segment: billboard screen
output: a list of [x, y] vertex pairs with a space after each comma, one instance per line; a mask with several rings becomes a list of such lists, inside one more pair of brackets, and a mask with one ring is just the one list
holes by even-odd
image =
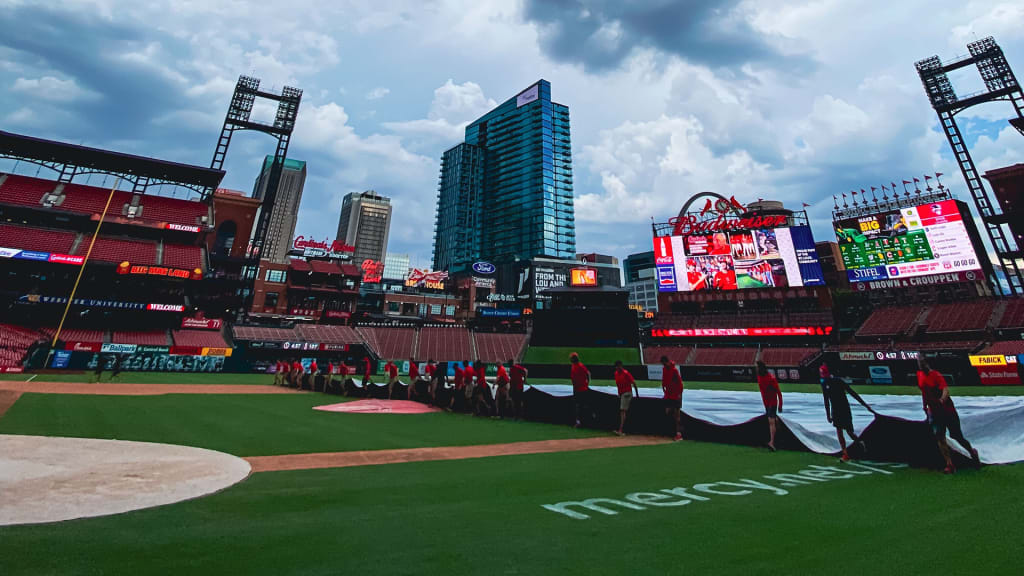
[[663, 236], [654, 238], [655, 255], [659, 292], [717, 291], [759, 288], [814, 286], [824, 285], [823, 275], [815, 249], [813, 236], [809, 227], [800, 225], [790, 227], [719, 231], [681, 236]]
[[948, 273], [981, 269], [981, 264], [975, 252], [962, 215], [954, 199], [936, 202], [836, 221], [834, 226], [842, 257], [850, 282], [864, 282]]
[[597, 286], [597, 279], [596, 270], [591, 268], [575, 268], [571, 270], [571, 286]]

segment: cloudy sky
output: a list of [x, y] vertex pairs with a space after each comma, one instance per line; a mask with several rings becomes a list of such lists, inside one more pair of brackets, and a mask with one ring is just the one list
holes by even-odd
[[[411, 253], [424, 266], [429, 260], [440, 154], [462, 138], [464, 125], [541, 77], [552, 82], [553, 99], [571, 108], [579, 249], [622, 256], [650, 248], [650, 217], [665, 221], [695, 191], [713, 190], [748, 202], [759, 197], [809, 203], [817, 237], [828, 238], [832, 194], [938, 171], [966, 199], [965, 189], [913, 67], [914, 61], [935, 54], [945, 59], [966, 52], [966, 43], [993, 34], [1020, 75], [1024, 75], [1024, 3], [998, 1], [668, 0], [455, 0], [451, 1], [293, 0], [287, 3], [231, 0], [0, 2], [0, 125], [6, 130], [208, 166], [237, 75], [254, 74], [268, 87], [295, 86], [305, 90], [290, 156], [307, 161], [309, 173], [297, 233], [325, 237], [334, 233], [344, 193], [372, 188], [395, 199], [390, 251]], [[975, 158], [983, 170], [1024, 160], [1024, 139], [1005, 123], [1013, 107], [997, 102], [960, 116]], [[224, 187], [250, 191], [262, 157], [273, 150], [271, 138], [242, 132], [232, 141]], [[951, 76], [961, 95], [984, 88], [974, 68]], [[254, 119], [271, 119], [273, 109], [257, 108]]]

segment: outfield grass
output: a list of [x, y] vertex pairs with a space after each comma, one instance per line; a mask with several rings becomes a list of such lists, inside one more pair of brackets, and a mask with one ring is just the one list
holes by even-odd
[[[225, 385], [242, 384], [246, 385], [259, 384], [273, 384], [273, 375], [259, 374], [211, 373], [179, 373], [157, 372], [122, 372], [114, 382], [123, 382], [147, 384], [194, 384]], [[54, 382], [69, 382], [74, 383], [93, 382], [95, 378], [94, 373], [72, 372], [33, 374], [0, 374], [0, 380], [13, 381]], [[110, 382], [110, 372], [104, 372], [102, 378], [102, 382]]]
[[311, 407], [343, 401], [341, 397], [313, 393], [289, 395], [199, 395], [115, 396], [48, 394], [23, 394], [0, 420], [0, 433], [100, 438], [171, 443], [206, 448], [243, 456], [484, 444], [607, 435], [604, 431], [573, 429], [567, 426], [483, 419], [461, 414], [437, 413], [413, 415], [344, 414], [315, 411]]
[[1019, 520], [1024, 514], [1024, 466], [994, 466], [949, 477], [931, 471], [904, 469], [788, 488], [787, 496], [760, 491], [738, 496], [720, 495], [679, 507], [620, 510], [616, 516], [593, 513], [588, 520], [571, 519], [540, 507], [545, 504], [599, 497], [623, 499], [626, 494], [740, 479], [763, 479], [765, 475], [797, 472], [811, 465], [839, 466], [834, 459], [807, 453], [775, 453], [740, 447], [686, 442], [648, 447], [307, 471], [260, 473], [223, 492], [188, 502], [115, 516], [35, 526], [0, 527], [0, 572], [6, 576], [50, 574], [357, 574], [361, 575], [420, 574], [614, 575], [631, 574], [801, 574], [858, 575], [883, 572], [897, 574], [1012, 574], [1020, 571]]
[[613, 365], [616, 360], [621, 360], [624, 364], [631, 365], [641, 364], [638, 348], [595, 348], [563, 347], [529, 347], [526, 351], [523, 362], [527, 364], [563, 364], [568, 365], [570, 354], [574, 352], [578, 354], [584, 364], [602, 365]]

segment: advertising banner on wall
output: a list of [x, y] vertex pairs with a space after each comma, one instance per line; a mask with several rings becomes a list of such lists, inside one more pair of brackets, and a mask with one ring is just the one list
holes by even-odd
[[104, 364], [104, 370], [110, 370], [113, 366], [116, 358], [120, 358], [122, 371], [190, 372], [219, 372], [223, 370], [225, 356], [174, 355], [157, 352], [138, 352], [126, 354], [114, 354], [62, 351], [55, 351], [51, 368], [94, 371], [101, 360]]

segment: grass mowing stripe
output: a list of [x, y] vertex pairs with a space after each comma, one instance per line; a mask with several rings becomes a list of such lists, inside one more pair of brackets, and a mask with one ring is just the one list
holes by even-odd
[[50, 395], [25, 393], [0, 421], [0, 433], [103, 438], [171, 443], [206, 448], [243, 456], [408, 448], [436, 446], [458, 446], [566, 438], [579, 438], [607, 434], [600, 431], [577, 430], [563, 426], [527, 422], [495, 421], [459, 414], [438, 413], [411, 415], [329, 413], [312, 410], [313, 406], [338, 402], [340, 397], [319, 394], [271, 395], [187, 395], [133, 396]]
[[[0, 570], [5, 574], [159, 573], [169, 566], [192, 573], [302, 574], [575, 574], [676, 573], [719, 574], [786, 573], [857, 575], [881, 570], [902, 574], [934, 574], [937, 563], [944, 573], [1005, 574], [1019, 570], [1015, 530], [1024, 505], [1015, 495], [1024, 479], [1024, 466], [990, 467], [949, 477], [930, 471], [905, 469], [891, 475], [871, 475], [799, 486], [782, 497], [764, 491], [737, 497], [721, 495], [680, 507], [651, 507], [577, 521], [544, 509], [540, 505], [592, 497], [618, 498], [629, 493], [799, 471], [813, 465], [838, 466], [833, 459], [805, 453], [769, 453], [756, 449], [708, 444], [685, 443], [635, 448], [327, 470], [261, 473], [217, 495], [175, 505], [112, 517], [46, 525], [0, 528], [0, 540], [8, 551], [0, 557]], [[955, 534], [955, 540], [936, 541], [935, 525]]]

